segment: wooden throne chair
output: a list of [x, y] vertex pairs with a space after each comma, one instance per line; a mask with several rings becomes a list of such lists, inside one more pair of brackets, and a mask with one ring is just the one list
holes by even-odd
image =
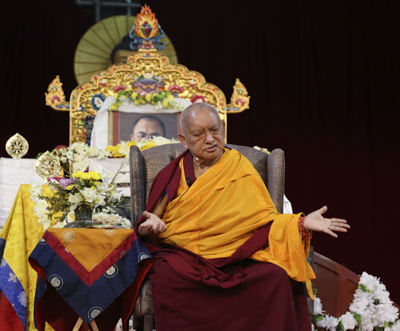
[[[173, 160], [186, 150], [181, 143], [160, 146], [145, 150], [141, 152], [136, 146], [131, 146], [130, 159], [131, 196], [136, 198], [131, 200], [131, 211], [132, 223], [136, 224], [145, 209], [150, 189], [154, 179], [159, 172]], [[232, 149], [235, 149], [248, 158], [260, 175], [266, 185], [278, 211], [282, 214], [283, 210], [284, 183], [285, 181], [285, 165], [284, 152], [280, 149], [275, 149], [269, 154], [250, 147], [227, 144], [226, 146]], [[135, 303], [133, 315], [134, 317], [134, 328], [143, 325], [143, 330], [148, 331], [153, 330], [153, 323], [154, 313], [152, 299], [150, 280], [147, 279], [142, 285]], [[308, 257], [312, 260], [312, 253]]]

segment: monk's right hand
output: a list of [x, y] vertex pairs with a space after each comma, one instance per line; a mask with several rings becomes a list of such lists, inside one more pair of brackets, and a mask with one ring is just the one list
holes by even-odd
[[147, 220], [140, 224], [139, 227], [139, 236], [141, 237], [151, 235], [157, 235], [165, 231], [166, 227], [164, 222], [158, 217], [155, 214], [145, 211], [142, 214]]

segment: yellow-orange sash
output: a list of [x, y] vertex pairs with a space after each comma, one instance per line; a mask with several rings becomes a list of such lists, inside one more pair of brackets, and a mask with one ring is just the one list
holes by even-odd
[[229, 257], [261, 227], [273, 221], [270, 232], [268, 247], [255, 253], [252, 257], [256, 261], [273, 263], [283, 268], [292, 279], [307, 283], [311, 298], [312, 294], [310, 280], [316, 278], [306, 259], [309, 248], [309, 243], [304, 245], [301, 240], [297, 224], [300, 214], [295, 215], [278, 213], [264, 184], [258, 173], [247, 159], [236, 150], [226, 150], [221, 159], [204, 174], [198, 178], [192, 186], [188, 189], [182, 158], [178, 166], [182, 169], [178, 196], [168, 204], [163, 220], [166, 224], [166, 231], [158, 237], [168, 243], [187, 249], [208, 259]]

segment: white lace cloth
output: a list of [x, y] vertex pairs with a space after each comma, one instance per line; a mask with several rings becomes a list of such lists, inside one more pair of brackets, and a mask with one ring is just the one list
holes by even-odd
[[25, 158], [21, 159], [1, 158], [0, 163], [0, 229], [2, 229], [8, 217], [21, 184], [29, 184], [33, 181], [37, 181], [39, 183], [43, 183], [43, 179], [38, 176], [35, 171], [35, 167], [36, 159], [31, 159]]

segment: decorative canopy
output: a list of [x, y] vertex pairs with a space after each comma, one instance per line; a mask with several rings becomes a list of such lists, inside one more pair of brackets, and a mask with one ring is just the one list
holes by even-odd
[[163, 89], [172, 93], [178, 98], [190, 100], [192, 102], [207, 102], [218, 109], [222, 120], [227, 124], [227, 113], [240, 113], [249, 107], [249, 97], [246, 88], [237, 78], [234, 89], [229, 105], [226, 101], [225, 94], [215, 85], [206, 81], [203, 75], [195, 71], [191, 71], [183, 65], [170, 63], [168, 57], [157, 51], [165, 46], [161, 40], [164, 34], [154, 14], [149, 7], [145, 5], [137, 16], [136, 21], [129, 35], [132, 40], [130, 44], [132, 50], [137, 50], [128, 56], [126, 63], [119, 63], [109, 66], [107, 70], [102, 70], [95, 73], [88, 82], [83, 83], [72, 91], [69, 102], [66, 101], [59, 75], [54, 79], [48, 88], [48, 93], [45, 93], [46, 104], [56, 110], [70, 111], [70, 144], [81, 141], [86, 141], [86, 136], [88, 129], [88, 124], [95, 116], [106, 98], [121, 90], [130, 88], [143, 90], [143, 103], [150, 102], [151, 98], [144, 98], [153, 92], [160, 86], [153, 86], [152, 82], [143, 81], [146, 87], [136, 84], [144, 77], [150, 77], [162, 81]]

